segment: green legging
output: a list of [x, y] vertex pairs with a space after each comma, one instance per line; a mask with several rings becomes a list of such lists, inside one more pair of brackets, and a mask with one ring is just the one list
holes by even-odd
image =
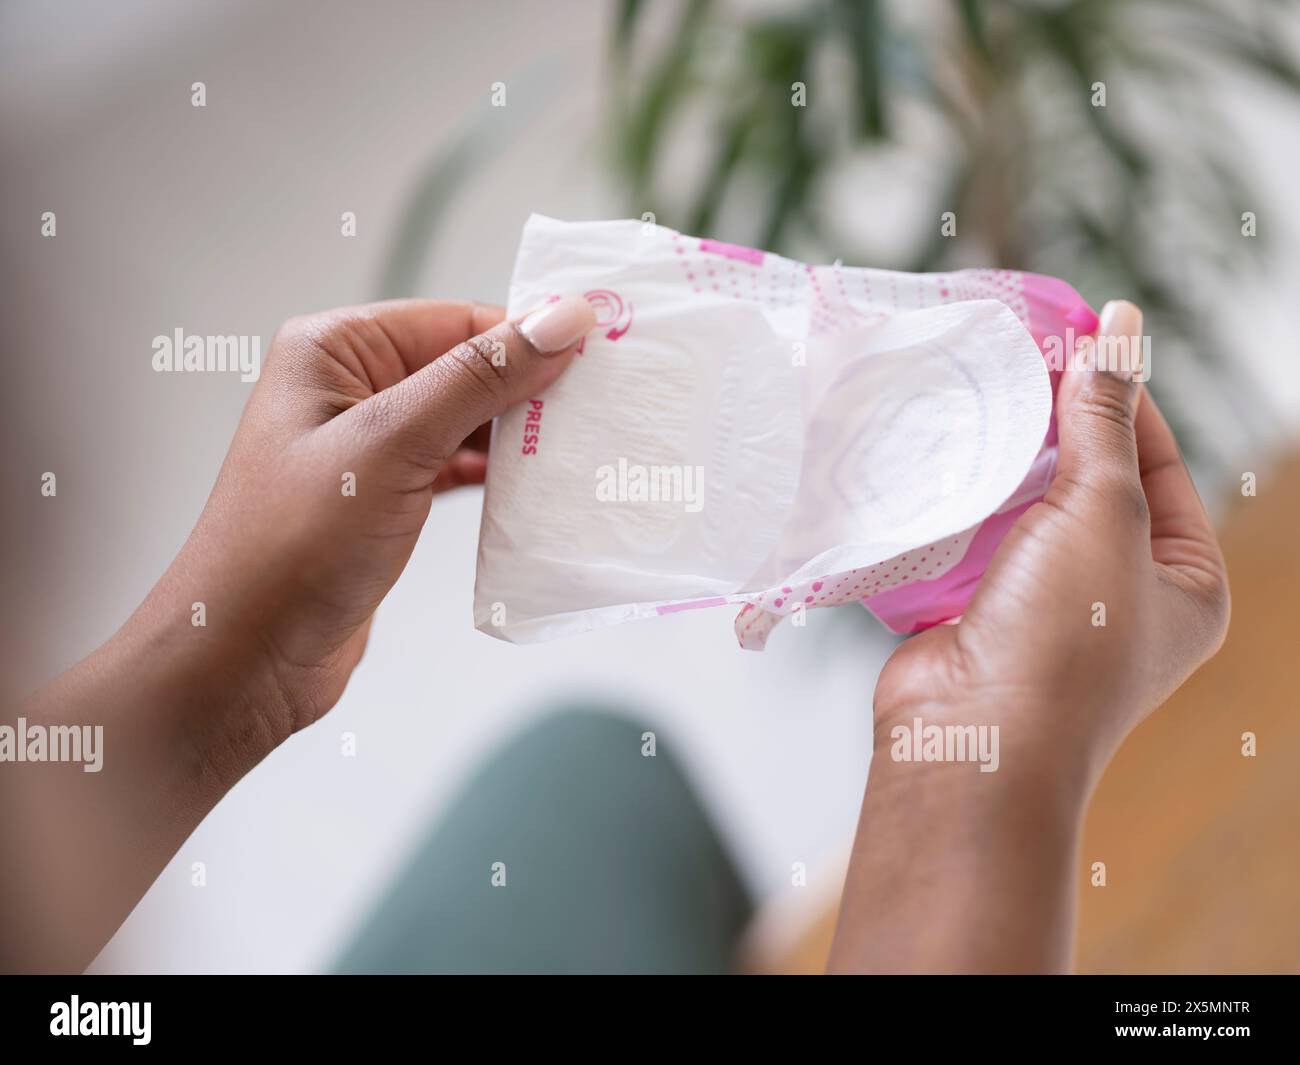
[[752, 906], [733, 864], [680, 769], [661, 742], [654, 757], [643, 756], [642, 726], [614, 715], [579, 707], [547, 716], [507, 744], [475, 776], [430, 833], [336, 964], [341, 973], [702, 973], [726, 971]]

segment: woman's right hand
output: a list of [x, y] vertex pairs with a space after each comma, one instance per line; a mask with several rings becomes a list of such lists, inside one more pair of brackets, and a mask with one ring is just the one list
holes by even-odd
[[[1222, 645], [1229, 618], [1229, 583], [1215, 534], [1170, 430], [1147, 390], [1127, 372], [1088, 368], [1095, 360], [1096, 340], [1088, 338], [1085, 359], [1062, 374], [1057, 404], [1060, 445], [1058, 473], [1044, 499], [1019, 518], [994, 556], [967, 611], [957, 623], [937, 627], [905, 641], [887, 663], [876, 689], [877, 734], [882, 743], [893, 725], [914, 720], [1000, 725], [1003, 771], [1015, 773], [1017, 761], [1054, 767], [1086, 793], [1125, 735]], [[1131, 352], [1142, 350], [1142, 312], [1119, 300], [1104, 307], [1098, 337], [1126, 338]]]

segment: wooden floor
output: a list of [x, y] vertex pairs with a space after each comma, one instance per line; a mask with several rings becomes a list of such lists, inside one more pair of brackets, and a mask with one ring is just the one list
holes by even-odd
[[[1104, 775], [1088, 814], [1080, 862], [1080, 902], [1076, 968], [1086, 973], [1300, 972], [1300, 460], [1300, 455], [1269, 473], [1259, 472], [1258, 495], [1233, 501], [1221, 530], [1233, 594], [1233, 616], [1227, 641], [1220, 653], [1130, 737]], [[836, 917], [833, 901], [774, 928], [771, 920], [747, 953], [745, 968], [761, 972], [813, 973], [823, 970]], [[1091, 866], [1096, 860], [1106, 863], [1106, 887], [1091, 886]], [[1242, 756], [1243, 732], [1256, 734], [1257, 756]]]
[[[1129, 738], [1107, 771], [1089, 810], [1082, 857], [1077, 965], [1084, 972], [1300, 972], [1300, 628], [1300, 461], [1298, 457], [1269, 473], [1259, 471], [1258, 496], [1235, 500], [1221, 531], [1233, 595], [1233, 615], [1225, 648]], [[1106, 862], [1107, 887], [1091, 887], [1087, 871], [1094, 860]], [[1243, 758], [1241, 735], [1248, 730], [1257, 736], [1257, 756]]]

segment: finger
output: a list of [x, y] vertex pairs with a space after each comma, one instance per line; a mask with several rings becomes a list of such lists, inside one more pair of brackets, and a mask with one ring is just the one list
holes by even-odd
[[456, 344], [415, 373], [349, 411], [344, 416], [368, 420], [403, 457], [432, 469], [457, 451], [463, 441], [484, 424], [514, 405], [539, 394], [561, 374], [576, 351], [576, 346], [595, 324], [595, 315], [589, 303], [580, 296], [570, 296], [542, 305], [517, 321], [501, 323]]
[[505, 318], [503, 307], [460, 301], [401, 299], [335, 309], [296, 318], [286, 323], [279, 334], [290, 342], [281, 346], [298, 353], [314, 360], [322, 350], [374, 391], [385, 389], [413, 374], [456, 345], [491, 329]]
[[462, 486], [483, 484], [486, 476], [487, 457], [484, 453], [463, 448], [453, 454], [440, 468], [433, 482], [432, 487], [435, 494]]
[[476, 428], [463, 442], [462, 447], [478, 452], [485, 453], [489, 450], [491, 431], [491, 423], [486, 423]]
[[[1169, 426], [1149, 393], [1143, 388], [1136, 419], [1136, 433], [1141, 481], [1150, 515], [1151, 555], [1161, 569], [1165, 616], [1177, 623], [1177, 630], [1184, 641], [1191, 634], [1196, 640], [1198, 662], [1214, 654], [1225, 638], [1231, 610], [1227, 570], [1212, 523], [1204, 507]], [[1179, 660], [1178, 653], [1173, 653], [1170, 660]]]
[[371, 310], [390, 338], [404, 370], [403, 377], [413, 374], [454, 346], [490, 329], [505, 319], [505, 308], [473, 301], [413, 300], [388, 300], [359, 311]]
[[1066, 490], [1111, 497], [1141, 495], [1135, 429], [1139, 392], [1133, 368], [1139, 368], [1142, 349], [1142, 312], [1128, 301], [1111, 301], [1104, 306], [1096, 338], [1086, 338], [1062, 377], [1057, 402], [1059, 437], [1058, 476]]
[[1136, 435], [1140, 476], [1151, 519], [1151, 543], [1153, 559], [1159, 563], [1180, 568], [1222, 570], [1222, 561], [1215, 532], [1170, 428], [1148, 391], [1142, 388], [1136, 419]]

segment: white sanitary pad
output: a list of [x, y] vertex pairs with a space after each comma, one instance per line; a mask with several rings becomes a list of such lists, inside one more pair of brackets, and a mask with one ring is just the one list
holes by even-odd
[[[777, 619], [808, 608], [882, 596], [903, 585], [935, 586], [961, 561], [986, 518], [1040, 495], [1053, 470], [1043, 456], [1053, 400], [1048, 369], [1016, 301], [1023, 301], [1023, 275], [998, 270], [922, 275], [807, 265], [750, 249], [701, 240], [637, 221], [566, 223], [534, 215], [525, 226], [508, 299], [512, 318], [559, 294], [585, 293], [601, 322], [567, 372], [546, 393], [502, 416], [494, 426], [479, 547], [474, 620], [483, 632], [526, 643], [691, 607], [738, 604], [741, 645], [760, 648]], [[908, 595], [907, 619], [885, 618], [899, 630], [926, 625], [924, 591]]]

